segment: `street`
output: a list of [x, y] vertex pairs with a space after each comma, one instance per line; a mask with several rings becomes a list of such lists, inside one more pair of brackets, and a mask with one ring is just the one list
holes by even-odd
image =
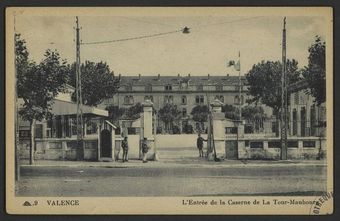
[[220, 163], [184, 164], [161, 162], [150, 162], [144, 165], [138, 161], [131, 161], [127, 163], [120, 163], [114, 162], [92, 166], [90, 161], [87, 165], [71, 166], [31, 166], [25, 165], [21, 166], [21, 178], [18, 183], [17, 194], [21, 196], [94, 196], [102, 197], [119, 196], [202, 196], [217, 195], [221, 196], [232, 195], [315, 195], [326, 190], [326, 165], [298, 163], [300, 164], [254, 163], [244, 164], [239, 161], [233, 161]]

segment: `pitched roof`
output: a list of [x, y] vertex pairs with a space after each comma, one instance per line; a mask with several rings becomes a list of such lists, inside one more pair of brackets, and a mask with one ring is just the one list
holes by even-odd
[[305, 80], [302, 80], [298, 81], [292, 84], [288, 85], [288, 88], [287, 88], [289, 92], [294, 92], [299, 91], [305, 89], [307, 89], [309, 86], [308, 82]]
[[[129, 85], [127, 84], [136, 85], [157, 85], [178, 84], [181, 82], [185, 82], [189, 81], [190, 86], [191, 85], [201, 85], [199, 84], [208, 85], [216, 85], [220, 84], [225, 85], [238, 85], [239, 81], [239, 77], [237, 76], [226, 76], [220, 75], [222, 76], [121, 76], [121, 84], [124, 85]], [[241, 79], [244, 83], [246, 80], [244, 76], [243, 77], [242, 75]]]

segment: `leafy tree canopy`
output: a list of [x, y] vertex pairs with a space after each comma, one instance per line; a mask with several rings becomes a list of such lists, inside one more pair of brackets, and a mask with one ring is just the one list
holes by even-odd
[[177, 105], [171, 104], [165, 104], [159, 111], [159, 116], [161, 120], [165, 123], [170, 123], [174, 122], [174, 121], [179, 119], [181, 115], [181, 111], [179, 109], [178, 111]]
[[[81, 69], [82, 91], [82, 96], [83, 104], [92, 106], [96, 106], [101, 103], [105, 99], [110, 98], [114, 95], [118, 88], [118, 79], [115, 78], [113, 73], [110, 69], [108, 65], [104, 62], [94, 63], [96, 62], [85, 61], [85, 64], [81, 64]], [[75, 64], [69, 65], [70, 73], [70, 79], [69, 83], [76, 88], [76, 68]], [[72, 97], [75, 102], [76, 99], [76, 94], [74, 93]]]
[[139, 118], [141, 113], [143, 112], [143, 107], [140, 102], [128, 108], [124, 108], [113, 105], [106, 107], [106, 109], [109, 113], [109, 118], [115, 122], [116, 122], [121, 119], [129, 119], [134, 120]]
[[320, 37], [316, 35], [315, 41], [308, 49], [309, 54], [308, 61], [308, 66], [304, 72], [303, 76], [307, 81], [312, 95], [315, 99], [315, 102], [319, 105], [324, 102], [325, 102], [326, 98], [326, 82], [325, 59], [325, 41], [322, 41]]
[[222, 112], [226, 113], [225, 114], [225, 117], [232, 120], [238, 120], [239, 116], [238, 118], [238, 112], [239, 114], [238, 108], [237, 108], [234, 106], [229, 104], [225, 104], [222, 108]]
[[19, 112], [23, 119], [30, 121], [35, 120], [41, 120], [44, 118], [52, 115], [50, 111], [55, 96], [59, 93], [63, 91], [67, 78], [67, 74], [66, 61], [61, 59], [57, 51], [47, 50], [44, 55], [44, 59], [38, 64], [35, 63], [28, 60], [28, 56], [29, 54], [26, 47], [26, 42], [20, 38], [20, 35], [16, 35], [16, 54], [17, 80], [18, 97], [23, 99], [24, 102], [23, 107]]
[[197, 106], [196, 106], [192, 109], [191, 114], [194, 121], [199, 122], [207, 122], [208, 117], [209, 113], [209, 109], [207, 105], [199, 105]]
[[242, 117], [249, 122], [263, 120], [266, 118], [266, 115], [262, 107], [260, 106], [256, 106], [248, 105], [242, 108]]
[[[255, 65], [254, 64], [252, 68], [246, 75], [248, 90], [248, 94], [252, 97], [246, 102], [253, 103], [257, 103], [259, 102], [268, 106], [274, 109], [277, 114], [281, 107], [281, 83], [282, 67], [282, 63], [278, 61], [263, 61]], [[287, 60], [287, 72], [288, 84], [296, 82], [300, 79], [301, 72], [298, 69], [298, 61], [294, 60]]]

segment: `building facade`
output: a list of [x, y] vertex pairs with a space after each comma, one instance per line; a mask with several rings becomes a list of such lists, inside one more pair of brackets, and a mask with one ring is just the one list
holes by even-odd
[[290, 93], [289, 102], [289, 121], [290, 129], [289, 127], [290, 136], [305, 137], [311, 136], [320, 137], [324, 137], [326, 134], [326, 104], [324, 103], [317, 105], [314, 98], [311, 94], [306, 81], [299, 81], [289, 87], [289, 95]]
[[[178, 122], [179, 129], [182, 131], [189, 123], [195, 130], [200, 127], [199, 123], [192, 120], [191, 112], [194, 107], [200, 105], [208, 105], [217, 99], [226, 104], [238, 106], [240, 102], [243, 107], [247, 98], [246, 92], [247, 88], [245, 86], [241, 86], [241, 96], [239, 93], [239, 77], [226, 75], [216, 76], [210, 76], [209, 74], [205, 76], [191, 76], [190, 74], [185, 76], [177, 75], [179, 76], [140, 76], [119, 76], [120, 82], [120, 87], [117, 93], [110, 99], [105, 100], [102, 104], [102, 108], [112, 105], [127, 108], [150, 99], [154, 103], [154, 110], [158, 111], [167, 104], [175, 104], [181, 113], [181, 118]], [[245, 85], [245, 77], [241, 77], [241, 85]], [[264, 107], [265, 111], [269, 114], [271, 114], [270, 108]], [[203, 127], [206, 129], [206, 122]]]

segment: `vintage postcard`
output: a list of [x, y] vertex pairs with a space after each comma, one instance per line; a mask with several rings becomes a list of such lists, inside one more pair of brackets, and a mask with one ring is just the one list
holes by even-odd
[[8, 214], [217, 214], [324, 215], [333, 213], [333, 13], [331, 7], [209, 7], [204, 8], [158, 7], [72, 7], [8, 7], [6, 11], [6, 207]]

